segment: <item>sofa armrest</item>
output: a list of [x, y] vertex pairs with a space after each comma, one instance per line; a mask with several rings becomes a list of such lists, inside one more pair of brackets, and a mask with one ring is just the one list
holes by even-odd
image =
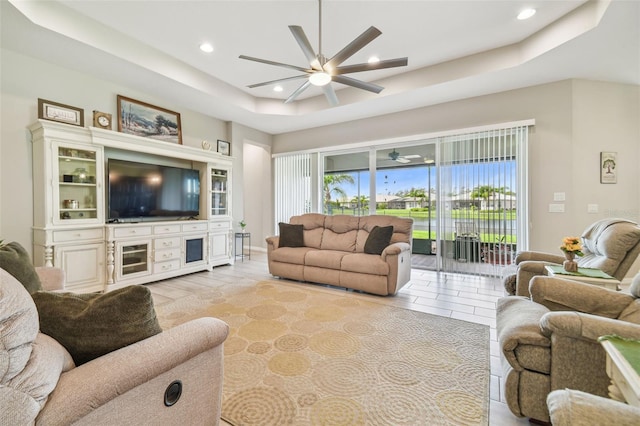
[[603, 425], [607, 424], [626, 425], [640, 424], [640, 408], [632, 406], [610, 399], [575, 390], [564, 389], [551, 392], [547, 397], [547, 405], [549, 409], [551, 423], [555, 426], [588, 425]]
[[65, 284], [65, 273], [61, 268], [53, 267], [40, 266], [36, 266], [35, 269], [42, 284], [44, 290], [51, 291], [60, 290], [64, 290]]
[[526, 261], [538, 261], [551, 263], [558, 264], [562, 264], [565, 259], [564, 256], [548, 253], [535, 251], [523, 251], [518, 253], [517, 254], [515, 260], [516, 265]]
[[[205, 385], [204, 389], [198, 388], [207, 399], [215, 403], [217, 397], [209, 387], [213, 388], [216, 383], [208, 383], [217, 358], [214, 353], [199, 360], [203, 365], [190, 366], [197, 378], [187, 385], [187, 379], [172, 374], [160, 383], [154, 383], [154, 379], [185, 364], [214, 349], [219, 349], [219, 372], [214, 373], [221, 376], [222, 362], [222, 345], [228, 334], [229, 328], [227, 324], [215, 318], [200, 318], [167, 330], [161, 333], [98, 358], [62, 374], [58, 383], [45, 406], [38, 416], [37, 423], [48, 424], [70, 424], [82, 419], [122, 396], [117, 405], [118, 411], [138, 412], [144, 415], [143, 410], [150, 409], [130, 395], [140, 395], [160, 401], [160, 407], [153, 408], [158, 410], [165, 409], [162, 405], [164, 389], [174, 380], [185, 380], [183, 388], [185, 392], [199, 385], [193, 381], [203, 381]], [[193, 401], [184, 403], [178, 411], [186, 407], [193, 408]], [[143, 389], [148, 384], [154, 391]], [[223, 377], [219, 377], [220, 385]], [[153, 417], [158, 419], [159, 413]], [[213, 366], [207, 364], [214, 362]]]
[[542, 334], [549, 337], [553, 334], [557, 334], [566, 337], [589, 341], [597, 344], [599, 336], [614, 334], [625, 338], [640, 339], [640, 325], [623, 321], [598, 316], [579, 312], [549, 312], [542, 317], [540, 323]]
[[634, 299], [631, 295], [592, 285], [561, 278], [544, 276], [535, 276], [530, 281], [529, 290], [533, 301], [542, 304], [552, 311], [568, 310], [582, 312], [610, 318], [618, 318], [620, 314]]
[[403, 252], [409, 251], [411, 247], [410, 244], [402, 242], [398, 242], [389, 245], [385, 248], [381, 254], [383, 261], [386, 261], [387, 256], [391, 256], [398, 255]]
[[270, 250], [277, 249], [279, 246], [279, 236], [270, 236], [272, 237], [268, 237], [264, 240], [266, 241], [268, 250]]

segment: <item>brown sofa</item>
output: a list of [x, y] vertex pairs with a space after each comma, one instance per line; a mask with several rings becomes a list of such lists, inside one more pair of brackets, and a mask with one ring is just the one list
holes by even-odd
[[[306, 214], [291, 217], [290, 224], [303, 226], [304, 247], [279, 247], [279, 236], [267, 237], [269, 272], [275, 276], [297, 280], [340, 286], [380, 295], [393, 295], [410, 280], [413, 219], [379, 215], [363, 216]], [[393, 233], [389, 244], [380, 255], [364, 253], [364, 249], [368, 236], [375, 226], [384, 227], [393, 225]]]

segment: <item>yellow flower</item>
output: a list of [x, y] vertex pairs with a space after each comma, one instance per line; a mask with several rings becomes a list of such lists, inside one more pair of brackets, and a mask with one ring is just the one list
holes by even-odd
[[559, 248], [564, 252], [575, 253], [578, 257], [583, 255], [582, 251], [582, 246], [579, 237], [565, 237], [563, 240], [563, 244]]

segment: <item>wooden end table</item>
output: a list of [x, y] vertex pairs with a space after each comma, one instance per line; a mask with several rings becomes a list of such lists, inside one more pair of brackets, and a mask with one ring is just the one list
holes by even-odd
[[620, 281], [598, 269], [594, 268], [578, 268], [578, 272], [566, 272], [562, 265], [546, 265], [545, 268], [546, 274], [549, 276], [557, 277], [599, 286], [609, 289], [619, 291], [620, 289]]
[[611, 384], [608, 389], [610, 398], [618, 401], [625, 402], [633, 406], [640, 407], [640, 378], [639, 374], [640, 366], [640, 341], [634, 340], [628, 340], [615, 336], [603, 336], [598, 339], [605, 350], [607, 355], [606, 364], [606, 371], [611, 380]]

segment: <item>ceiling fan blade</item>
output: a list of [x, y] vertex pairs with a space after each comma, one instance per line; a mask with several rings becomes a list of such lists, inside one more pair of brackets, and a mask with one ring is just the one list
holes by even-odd
[[408, 63], [408, 58], [406, 57], [404, 58], [400, 58], [388, 60], [381, 61], [373, 63], [365, 63], [339, 67], [333, 70], [333, 75], [338, 75], [357, 72], [390, 68], [406, 66]]
[[333, 88], [331, 84], [328, 84], [322, 87], [326, 98], [331, 106], [336, 106], [340, 103]]
[[381, 92], [384, 88], [384, 87], [371, 83], [364, 82], [350, 77], [339, 75], [332, 76], [332, 81], [333, 81], [350, 86], [361, 89], [369, 91], [377, 94]]
[[325, 65], [325, 69], [332, 70], [338, 67], [343, 62], [361, 49], [377, 37], [382, 34], [380, 30], [372, 26], [365, 31], [329, 60]]
[[306, 75], [301, 75], [290, 77], [275, 80], [254, 84], [246, 86], [249, 88], [253, 88], [265, 86], [279, 83], [298, 79], [303, 78], [308, 78], [308, 74], [304, 74]]
[[302, 50], [310, 65], [313, 69], [320, 70], [321, 66], [318, 61], [317, 56], [312, 47], [304, 31], [301, 26], [290, 25], [289, 28], [298, 44]]
[[410, 163], [410, 160], [407, 159], [403, 157], [400, 157], [395, 160], [395, 161], [399, 163], [405, 164]]
[[297, 96], [298, 96], [312, 84], [307, 80], [286, 99], [284, 103], [289, 103], [294, 101]]
[[242, 59], [253, 61], [270, 65], [273, 65], [287, 68], [309, 73], [313, 71], [312, 69], [299, 67], [294, 65], [286, 64], [258, 58], [248, 56], [244, 55], [240, 55], [239, 58]]

